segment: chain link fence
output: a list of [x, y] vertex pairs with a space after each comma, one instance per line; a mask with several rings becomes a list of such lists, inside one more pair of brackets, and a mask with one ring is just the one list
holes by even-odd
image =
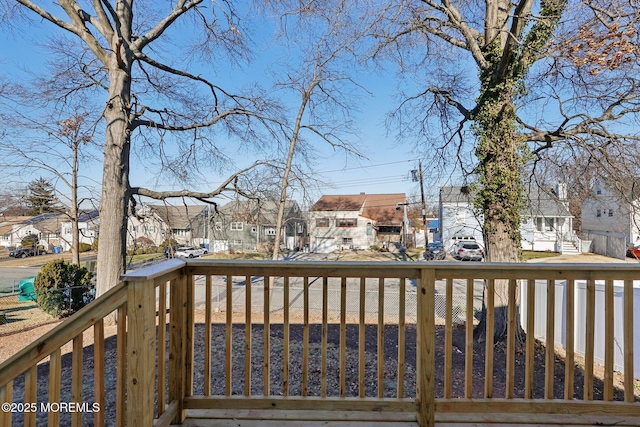
[[[383, 294], [380, 296], [378, 279], [367, 279], [364, 294], [361, 295], [359, 279], [348, 279], [344, 304], [346, 323], [358, 323], [360, 316], [361, 297], [364, 302], [364, 315], [366, 323], [377, 323], [380, 301], [382, 297], [383, 319], [384, 323], [398, 323], [400, 318], [400, 279], [386, 279], [383, 288]], [[323, 296], [326, 292], [327, 317], [329, 322], [339, 322], [341, 313], [341, 279], [328, 278], [327, 291], [323, 291], [322, 278], [308, 280], [308, 305], [309, 317], [316, 321], [323, 317]], [[305, 305], [304, 285], [302, 280], [292, 280], [289, 289], [289, 315], [293, 322], [303, 318]], [[465, 322], [467, 301], [466, 292], [454, 283], [454, 291], [452, 295], [452, 319], [454, 324]], [[284, 315], [285, 300], [283, 279], [278, 279], [271, 285], [269, 312], [278, 315]], [[417, 303], [415, 282], [407, 279], [405, 294], [405, 323], [413, 323], [417, 322]], [[227, 308], [227, 288], [223, 278], [212, 282], [212, 307], [215, 312], [225, 312]], [[251, 313], [264, 313], [264, 279], [253, 277], [251, 284]], [[234, 280], [231, 293], [233, 312], [244, 313], [246, 304], [246, 284], [244, 280], [238, 281]], [[443, 281], [438, 283], [435, 298], [435, 315], [437, 323], [444, 324], [446, 312], [446, 285]], [[480, 310], [482, 305], [483, 282], [479, 281], [474, 284], [474, 311]], [[204, 304], [204, 299], [197, 297], [204, 295], [204, 281], [196, 280], [197, 305], [201, 308]]]

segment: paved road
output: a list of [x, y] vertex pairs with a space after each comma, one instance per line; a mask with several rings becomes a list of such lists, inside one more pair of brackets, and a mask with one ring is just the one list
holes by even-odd
[[[385, 320], [394, 321], [399, 313], [399, 279], [386, 279], [384, 286], [384, 304]], [[347, 281], [346, 311], [348, 319], [357, 320], [360, 308], [360, 279], [350, 277]], [[304, 304], [304, 286], [302, 278], [292, 278], [290, 284], [289, 307], [292, 315], [302, 316]], [[331, 278], [328, 283], [327, 296], [327, 305], [330, 318], [339, 318], [341, 302], [340, 292], [341, 284], [340, 278]], [[226, 311], [227, 298], [226, 279], [215, 275], [212, 279], [212, 302], [214, 311]], [[454, 280], [453, 289], [453, 298], [454, 318], [461, 321], [464, 317], [466, 304], [466, 280]], [[309, 308], [312, 316], [322, 316], [322, 279], [311, 278], [309, 285]], [[367, 279], [365, 294], [365, 312], [375, 320], [378, 310], [378, 279]], [[231, 297], [234, 312], [245, 312], [246, 284], [243, 277], [234, 277]], [[407, 321], [415, 321], [417, 317], [416, 284], [414, 280], [407, 280], [405, 293]], [[251, 284], [252, 313], [261, 313], [264, 309], [263, 277], [254, 277]], [[284, 289], [282, 279], [275, 279], [270, 297], [270, 313], [282, 313], [284, 309]], [[445, 295], [446, 281], [437, 280], [436, 285], [436, 316], [443, 321], [445, 312]], [[196, 306], [204, 309], [206, 298], [206, 289], [204, 276], [196, 277], [195, 294]], [[483, 296], [483, 282], [478, 280], [474, 287], [474, 307], [480, 310]]]

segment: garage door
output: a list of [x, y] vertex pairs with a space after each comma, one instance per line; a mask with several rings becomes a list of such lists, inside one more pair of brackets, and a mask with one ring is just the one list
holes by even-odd
[[314, 252], [321, 253], [330, 253], [336, 250], [335, 242], [334, 238], [317, 238], [316, 241], [316, 247], [314, 251]]

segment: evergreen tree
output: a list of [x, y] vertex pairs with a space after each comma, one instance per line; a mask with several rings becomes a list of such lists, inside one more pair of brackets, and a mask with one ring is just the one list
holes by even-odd
[[28, 192], [26, 199], [27, 207], [29, 215], [38, 215], [46, 213], [58, 212], [59, 210], [57, 198], [55, 196], [55, 190], [52, 184], [41, 177], [30, 182], [27, 188]]

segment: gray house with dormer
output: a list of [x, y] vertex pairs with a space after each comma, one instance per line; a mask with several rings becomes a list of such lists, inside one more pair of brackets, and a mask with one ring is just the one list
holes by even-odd
[[[255, 250], [268, 249], [275, 239], [278, 208], [278, 203], [271, 200], [260, 201], [254, 200], [237, 200], [228, 203], [212, 213], [210, 221], [210, 252], [217, 252], [229, 250]], [[286, 201], [285, 206], [281, 239], [281, 246], [285, 249], [292, 250], [303, 247], [306, 234], [306, 222], [296, 201]]]
[[[565, 184], [559, 184], [554, 187], [532, 185], [528, 189], [528, 197], [527, 210], [520, 228], [522, 239], [522, 250], [551, 251], [563, 253], [579, 253], [575, 236], [572, 230], [573, 217], [569, 212]], [[484, 247], [484, 240], [482, 231], [483, 215], [474, 207], [475, 194], [470, 186], [444, 186], [440, 188], [439, 205], [440, 229], [440, 239], [448, 251], [457, 240], [474, 240]]]

